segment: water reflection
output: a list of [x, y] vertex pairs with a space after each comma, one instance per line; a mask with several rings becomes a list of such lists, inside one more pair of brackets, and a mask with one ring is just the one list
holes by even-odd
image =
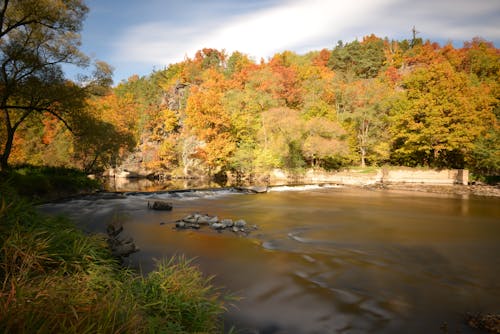
[[[197, 258], [196, 262], [205, 273], [216, 276], [215, 283], [239, 294], [243, 299], [228, 314], [228, 323], [237, 325], [241, 333], [407, 333], [438, 332], [441, 325], [447, 321], [451, 332], [469, 333], [460, 318], [462, 313], [480, 311], [499, 312], [500, 288], [499, 276], [500, 260], [500, 208], [498, 199], [473, 197], [467, 198], [411, 193], [333, 188], [318, 188], [300, 192], [274, 192], [256, 195], [214, 194], [202, 193], [198, 196], [185, 197], [166, 194], [139, 194], [107, 199], [89, 199], [42, 206], [46, 212], [67, 212], [84, 225], [95, 230], [103, 229], [106, 220], [119, 219], [124, 222], [126, 232], [134, 238], [141, 251], [130, 258], [130, 263], [146, 272], [153, 267], [154, 259], [181, 253]], [[193, 211], [230, 218], [243, 218], [251, 224], [256, 224], [261, 228], [246, 238], [226, 232], [220, 233], [206, 229], [195, 231], [175, 231], [171, 223]], [[158, 212], [147, 210], [147, 201], [152, 198], [166, 198], [174, 204], [173, 212]]]

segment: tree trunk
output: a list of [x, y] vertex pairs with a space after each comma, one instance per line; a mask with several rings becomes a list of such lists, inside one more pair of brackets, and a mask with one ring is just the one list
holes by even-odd
[[0, 157], [0, 167], [1, 171], [5, 171], [9, 168], [8, 164], [8, 160], [12, 149], [13, 140], [14, 136], [14, 132], [9, 126], [7, 129], [7, 137], [3, 150], [2, 154]]

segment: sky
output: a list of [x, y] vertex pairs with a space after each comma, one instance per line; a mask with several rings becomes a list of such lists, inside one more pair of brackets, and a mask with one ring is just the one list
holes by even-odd
[[[349, 42], [370, 34], [391, 39], [411, 39], [414, 25], [419, 37], [444, 44], [450, 41], [457, 47], [477, 36], [493, 42], [498, 48], [500, 44], [500, 0], [252, 0], [85, 0], [90, 10], [84, 24], [81, 50], [94, 59], [104, 61], [113, 66], [115, 84], [135, 74], [142, 76], [193, 56], [196, 51], [206, 47], [226, 50], [228, 54], [236, 50], [246, 54], [256, 61], [267, 60], [275, 53], [290, 50], [300, 54], [325, 48], [332, 49], [339, 40]], [[68, 76], [75, 75], [72, 69]]]

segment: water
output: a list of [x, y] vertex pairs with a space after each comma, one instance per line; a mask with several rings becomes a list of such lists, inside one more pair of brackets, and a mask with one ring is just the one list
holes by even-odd
[[[146, 272], [153, 268], [155, 259], [181, 254], [196, 258], [195, 263], [208, 275], [215, 275], [214, 284], [224, 287], [242, 297], [227, 313], [227, 327], [234, 325], [243, 333], [439, 333], [446, 322], [449, 333], [476, 333], [464, 325], [463, 316], [466, 312], [500, 312], [500, 199], [388, 191], [376, 191], [342, 188], [311, 187], [294, 191], [284, 188], [264, 194], [239, 194], [229, 191], [169, 194], [131, 194], [118, 198], [85, 198], [62, 203], [41, 206], [44, 212], [68, 214], [89, 231], [103, 231], [107, 222], [113, 219], [123, 222], [126, 233], [134, 238], [141, 251], [130, 257], [129, 264]], [[244, 219], [250, 224], [257, 224], [260, 228], [245, 238], [226, 231], [220, 233], [207, 229], [178, 231], [173, 228], [173, 222], [193, 212], [207, 213], [221, 218]], [[147, 210], [147, 202], [156, 198], [173, 202], [174, 210], [169, 212]]]

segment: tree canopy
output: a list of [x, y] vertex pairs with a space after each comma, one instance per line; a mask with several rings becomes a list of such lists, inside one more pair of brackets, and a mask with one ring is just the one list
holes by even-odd
[[[0, 133], [4, 145], [2, 159], [6, 161], [14, 138], [21, 143], [34, 142], [33, 138], [43, 138], [34, 147], [43, 147], [54, 156], [45, 160], [62, 162], [63, 157], [70, 157], [68, 163], [90, 170], [99, 170], [119, 165], [123, 159], [147, 169], [181, 173], [216, 173], [229, 170], [240, 173], [249, 173], [277, 168], [297, 169], [310, 168], [334, 169], [352, 165], [381, 165], [388, 164], [445, 168], [469, 168], [479, 173], [499, 174], [499, 142], [500, 52], [492, 43], [479, 38], [467, 42], [460, 48], [417, 39], [390, 40], [372, 35], [349, 42], [339, 41], [334, 47], [301, 55], [286, 50], [258, 63], [239, 51], [228, 54], [223, 50], [204, 48], [189, 58], [143, 77], [133, 76], [110, 89], [110, 66], [97, 62], [97, 71], [85, 87], [65, 80], [60, 68], [61, 63], [70, 62], [85, 66], [89, 60], [78, 51], [78, 32], [87, 9], [81, 1], [43, 1], [29, 2], [50, 10], [32, 11], [32, 7], [20, 1], [6, 1], [2, 13], [2, 93], [1, 107], [6, 123]], [[17, 146], [13, 155], [15, 163], [29, 160], [29, 150]], [[78, 128], [73, 137], [57, 123], [58, 119], [68, 126]], [[61, 142], [71, 138], [66, 146]]]

